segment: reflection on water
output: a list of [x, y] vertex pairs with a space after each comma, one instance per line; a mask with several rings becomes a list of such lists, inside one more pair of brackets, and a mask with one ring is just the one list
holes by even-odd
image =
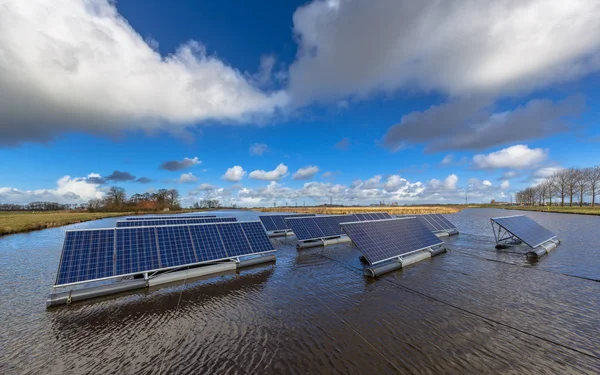
[[[513, 214], [505, 210], [467, 210], [450, 217], [462, 234], [447, 239], [449, 253], [374, 280], [362, 277], [358, 250], [347, 244], [296, 251], [293, 238], [274, 240], [278, 263], [227, 275], [173, 285], [46, 311], [44, 303], [54, 279], [65, 227], [0, 238], [0, 260], [10, 272], [0, 273], [0, 374], [8, 373], [313, 373], [600, 373], [600, 282], [600, 265], [598, 245], [600, 238], [600, 217], [535, 213], [526, 214], [558, 234], [563, 243], [548, 256], [529, 264], [521, 248], [496, 251], [489, 217]], [[70, 229], [114, 226], [115, 218], [73, 225]], [[219, 212], [245, 219], [256, 219], [255, 211]]]

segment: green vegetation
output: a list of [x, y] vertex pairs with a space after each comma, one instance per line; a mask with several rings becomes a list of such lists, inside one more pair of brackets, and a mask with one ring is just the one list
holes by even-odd
[[129, 213], [115, 213], [103, 212], [99, 213], [83, 212], [61, 211], [31, 212], [16, 211], [8, 212], [0, 212], [0, 236], [2, 235], [25, 232], [42, 229], [55, 227], [82, 222], [117, 216], [122, 216]]

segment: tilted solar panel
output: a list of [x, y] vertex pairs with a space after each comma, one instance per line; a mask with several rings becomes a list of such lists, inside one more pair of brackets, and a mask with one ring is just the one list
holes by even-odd
[[67, 231], [62, 253], [55, 286], [62, 286], [77, 283], [157, 271], [256, 254], [275, 251], [261, 223], [262, 222], [231, 222], [169, 226], [122, 228], [75, 231]]
[[379, 263], [416, 251], [444, 243], [415, 218], [388, 219], [386, 220], [343, 223], [341, 225], [344, 231], [358, 248], [371, 265]]
[[166, 216], [160, 215], [162, 216], [148, 216], [128, 217], [124, 219], [126, 220], [130, 220], [134, 221], [139, 220], [168, 220], [175, 219], [198, 218], [213, 218], [217, 216], [215, 215], [172, 215]]
[[211, 218], [185, 218], [181, 219], [159, 220], [133, 220], [117, 221], [116, 227], [130, 227], [153, 226], [176, 225], [191, 224], [211, 223], [224, 222], [236, 222], [238, 218], [232, 217], [215, 217]]
[[285, 220], [286, 218], [301, 217], [314, 217], [316, 214], [285, 214], [281, 215], [264, 215], [258, 216], [267, 231], [279, 231], [290, 230], [289, 226], [286, 224]]
[[299, 218], [286, 218], [285, 221], [293, 231], [299, 241], [302, 241], [339, 236], [344, 234], [339, 225], [341, 222], [356, 221], [356, 217], [353, 215], [328, 215], [326, 216], [303, 217]]
[[441, 214], [421, 214], [417, 215], [405, 214], [400, 215], [396, 215], [396, 217], [401, 218], [414, 217], [418, 220], [426, 227], [433, 232], [438, 232], [456, 230], [456, 226], [448, 220]]
[[492, 218], [493, 221], [532, 248], [535, 248], [547, 241], [556, 237], [556, 235], [528, 217], [523, 215], [519, 215], [515, 216], [498, 218]]

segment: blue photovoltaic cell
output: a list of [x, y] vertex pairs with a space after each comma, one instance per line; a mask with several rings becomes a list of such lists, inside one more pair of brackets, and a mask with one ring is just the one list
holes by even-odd
[[444, 231], [457, 230], [456, 226], [454, 225], [441, 214], [429, 214], [413, 215], [408, 214], [404, 215], [395, 215], [398, 217], [415, 217], [426, 227], [433, 232], [439, 232]]
[[411, 252], [444, 243], [415, 218], [404, 218], [402, 219], [395, 219], [375, 221], [368, 221], [345, 223], [342, 224], [343, 229], [371, 265], [379, 263], [402, 255]]
[[109, 229], [67, 232], [55, 286], [61, 285], [159, 270], [259, 253], [275, 251], [261, 223], [256, 221], [237, 223], [217, 223]]
[[249, 242], [253, 252], [256, 253], [270, 251], [275, 250], [269, 238], [265, 235], [265, 231], [263, 225], [259, 222], [242, 222], [240, 224]]
[[156, 270], [160, 268], [159, 257], [156, 238], [155, 228], [149, 227], [143, 227], [145, 228], [117, 229], [116, 234], [116, 273], [119, 275], [132, 274], [144, 271]]
[[216, 218], [195, 218], [183, 219], [161, 220], [139, 220], [121, 221], [117, 221], [117, 227], [130, 227], [153, 226], [175, 225], [192, 224], [212, 223], [221, 222], [235, 222], [238, 220], [234, 217], [222, 217]]
[[282, 215], [266, 215], [258, 216], [267, 231], [282, 231], [291, 229], [285, 221], [285, 219], [289, 218], [308, 217], [314, 217], [314, 214], [297, 214], [289, 215], [286, 214]]
[[188, 228], [188, 226], [164, 226], [160, 227], [155, 227], [156, 231], [160, 253], [161, 266], [164, 268], [188, 264], [197, 263], [198, 261], [195, 254]]
[[66, 232], [65, 240], [59, 268], [57, 276], [56, 284], [65, 284], [78, 282], [93, 279], [97, 279], [109, 277], [113, 275], [114, 237], [114, 230], [107, 230], [105, 231], [70, 231]]
[[124, 220], [130, 220], [134, 221], [139, 220], [168, 220], [177, 219], [198, 218], [213, 218], [217, 216], [215, 215], [179, 215], [175, 216], [149, 216], [129, 217]]
[[252, 253], [253, 252], [241, 226], [240, 223], [235, 223], [233, 224], [219, 225], [217, 228], [226, 250], [229, 257], [235, 257], [243, 255]]
[[523, 215], [516, 216], [499, 218], [492, 218], [493, 221], [499, 225], [529, 246], [534, 248], [555, 237], [556, 235], [528, 217]]
[[303, 218], [290, 218], [286, 219], [286, 223], [290, 226], [299, 241], [339, 236], [344, 234], [339, 225], [342, 222], [348, 222], [357, 221], [355, 215], [330, 215], [328, 216], [302, 217]]
[[191, 235], [192, 241], [196, 250], [199, 262], [202, 262], [211, 260], [228, 258], [228, 255], [222, 242], [216, 225], [191, 225], [189, 228]]

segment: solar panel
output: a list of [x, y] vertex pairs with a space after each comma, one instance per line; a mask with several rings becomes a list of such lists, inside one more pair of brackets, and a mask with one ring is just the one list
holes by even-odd
[[295, 217], [314, 217], [316, 214], [285, 214], [281, 215], [266, 215], [258, 216], [267, 231], [279, 231], [290, 230], [289, 226], [286, 224], [285, 219]]
[[67, 231], [65, 237], [59, 268], [60, 272], [57, 275], [56, 284], [63, 284], [83, 281], [91, 278], [95, 278], [99, 279], [111, 276], [113, 273], [114, 239], [115, 229], [111, 229], [103, 231]]
[[358, 213], [354, 214], [354, 215], [358, 221], [381, 220], [385, 219], [389, 219], [393, 218], [387, 213], [382, 213], [374, 212], [372, 213]]
[[371, 265], [379, 263], [413, 252], [444, 243], [415, 218], [405, 218], [384, 220], [343, 223], [341, 225], [344, 231], [358, 248]]
[[165, 216], [167, 215], [163, 215], [159, 216], [146, 216], [132, 217], [128, 217], [124, 220], [132, 221], [141, 220], [165, 220], [173, 219], [196, 218], [213, 218], [217, 216], [215, 215], [173, 215]]
[[153, 226], [175, 225], [194, 224], [208, 223], [227, 222], [236, 222], [238, 218], [232, 217], [215, 217], [211, 218], [194, 218], [172, 219], [166, 220], [162, 219], [154, 220], [133, 220], [117, 221], [116, 227], [130, 227]]
[[289, 218], [285, 219], [286, 223], [290, 226], [299, 241], [339, 236], [344, 234], [339, 225], [341, 222], [356, 221], [356, 217], [353, 215], [329, 215], [327, 216], [301, 217], [302, 218]]
[[146, 273], [238, 257], [275, 251], [260, 221], [253, 222], [231, 222], [145, 227], [68, 231], [66, 234], [55, 286], [64, 286], [76, 283]]
[[404, 214], [402, 215], [396, 215], [396, 217], [401, 218], [414, 217], [418, 220], [426, 227], [433, 232], [439, 232], [457, 230], [456, 226], [448, 220], [441, 214], [424, 214], [416, 215]]
[[528, 217], [523, 215], [497, 218], [492, 218], [491, 220], [532, 248], [535, 248], [547, 241], [556, 237], [556, 235], [547, 229], [537, 223]]

